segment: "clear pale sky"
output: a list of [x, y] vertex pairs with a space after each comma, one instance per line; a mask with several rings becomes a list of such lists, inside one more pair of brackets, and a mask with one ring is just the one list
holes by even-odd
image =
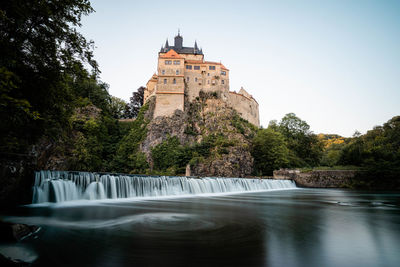
[[156, 70], [158, 52], [167, 37], [171, 45], [179, 27], [183, 36], [184, 46], [193, 46], [195, 39], [203, 50], [206, 60], [222, 62], [230, 71], [230, 90], [238, 91], [242, 85], [259, 102], [261, 124], [267, 128], [269, 120], [278, 120], [291, 111], [309, 124], [315, 133], [335, 133], [350, 137], [356, 129], [363, 133], [376, 125], [380, 125], [396, 115], [400, 115], [400, 1], [372, 0], [276, 1], [152, 1], [92, 0], [92, 5], [97, 12], [83, 18], [81, 31], [86, 38], [94, 40], [96, 45], [95, 56], [102, 72], [100, 78], [110, 85], [110, 94], [128, 101], [133, 91], [145, 84]]

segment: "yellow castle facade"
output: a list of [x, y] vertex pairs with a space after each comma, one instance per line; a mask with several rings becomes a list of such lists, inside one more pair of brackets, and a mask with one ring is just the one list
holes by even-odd
[[174, 39], [174, 46], [170, 46], [167, 40], [165, 45], [161, 47], [158, 57], [157, 73], [155, 73], [147, 83], [144, 93], [145, 104], [152, 95], [156, 97], [154, 117], [163, 116], [172, 116], [176, 109], [184, 111], [185, 95], [186, 93], [186, 101], [192, 101], [199, 96], [200, 91], [217, 93], [223, 101], [236, 110], [242, 118], [259, 127], [259, 109], [257, 101], [241, 87], [238, 93], [229, 90], [229, 70], [222, 63], [205, 61], [202, 49], [199, 49], [196, 41], [193, 47], [183, 47], [183, 38], [179, 33]]

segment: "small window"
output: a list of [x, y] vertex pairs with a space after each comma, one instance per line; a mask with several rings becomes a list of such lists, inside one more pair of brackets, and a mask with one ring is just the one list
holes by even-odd
[[176, 70], [176, 75], [179, 75], [179, 70]]
[[174, 77], [173, 82], [173, 84], [176, 84], [176, 79]]
[[172, 63], [172, 61], [170, 60], [165, 60], [165, 65], [171, 65]]
[[162, 70], [162, 74], [165, 75], [165, 70]]
[[191, 70], [192, 69], [192, 65], [186, 65], [186, 69]]
[[195, 78], [195, 82], [199, 81], [198, 80], [196, 76]]
[[200, 66], [194, 66], [194, 70], [200, 70]]
[[167, 79], [164, 79], [164, 84], [167, 84]]
[[215, 70], [215, 66], [209, 66], [209, 70]]
[[180, 65], [180, 60], [174, 60], [173, 63], [175, 65]]
[[224, 80], [221, 80], [221, 83], [224, 84], [225, 84]]
[[186, 77], [186, 81], [189, 82], [189, 77]]
[[210, 84], [210, 80], [208, 80], [207, 83]]
[[224, 76], [226, 75], [226, 71], [221, 71], [221, 75], [225, 75]]
[[207, 76], [210, 76], [210, 73], [207, 73]]

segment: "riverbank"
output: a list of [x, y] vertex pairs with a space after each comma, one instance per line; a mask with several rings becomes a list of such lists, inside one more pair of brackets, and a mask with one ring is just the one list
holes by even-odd
[[373, 173], [363, 170], [314, 170], [286, 169], [282, 169], [273, 171], [273, 179], [289, 179], [295, 181], [297, 186], [308, 188], [345, 188], [356, 189], [379, 190], [400, 190], [400, 180], [398, 175], [384, 175], [380, 173]]

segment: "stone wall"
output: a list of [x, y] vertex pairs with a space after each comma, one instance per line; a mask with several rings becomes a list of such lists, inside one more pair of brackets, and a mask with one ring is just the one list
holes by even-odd
[[229, 99], [228, 104], [234, 108], [241, 116], [244, 119], [257, 126], [260, 126], [259, 117], [259, 107], [257, 102], [251, 97], [250, 98], [245, 96], [246, 95], [236, 93], [234, 92], [229, 92]]
[[316, 170], [308, 172], [301, 172], [298, 170], [284, 169], [273, 171], [273, 179], [289, 179], [294, 180], [299, 187], [320, 188], [344, 188], [351, 187], [358, 172], [351, 170]]
[[174, 114], [175, 110], [184, 110], [184, 94], [182, 93], [157, 93], [156, 97], [156, 101], [154, 114], [154, 118], [158, 117], [159, 116], [171, 116]]

